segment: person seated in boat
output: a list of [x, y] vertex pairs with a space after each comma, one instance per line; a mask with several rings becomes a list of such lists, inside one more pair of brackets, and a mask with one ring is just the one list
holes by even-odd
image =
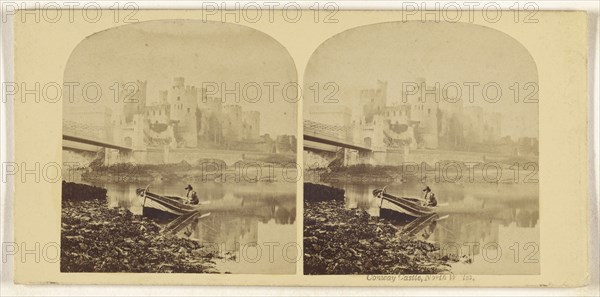
[[433, 207], [437, 206], [437, 200], [434, 193], [432, 191], [427, 185], [423, 190], [424, 194], [424, 199], [423, 206], [428, 206]]
[[194, 204], [194, 205], [199, 203], [199, 200], [196, 192], [194, 191], [192, 186], [188, 184], [188, 186], [184, 189], [187, 190], [186, 197], [187, 199], [186, 204]]

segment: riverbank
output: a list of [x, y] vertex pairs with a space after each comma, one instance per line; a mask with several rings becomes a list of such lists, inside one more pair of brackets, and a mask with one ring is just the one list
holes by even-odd
[[335, 183], [339, 182], [373, 184], [380, 184], [401, 183], [413, 181], [426, 182], [439, 182], [460, 184], [473, 183], [513, 184], [528, 183], [538, 183], [538, 164], [533, 162], [508, 164], [495, 162], [481, 163], [469, 163], [448, 161], [433, 164], [423, 163], [407, 163], [399, 165], [379, 165], [361, 164], [346, 166], [323, 168], [314, 168], [306, 167], [304, 171], [305, 180], [326, 183]]
[[215, 182], [219, 183], [234, 182], [246, 182], [250, 183], [261, 182], [295, 182], [296, 171], [295, 162], [281, 163], [272, 163], [260, 161], [238, 161], [230, 165], [219, 159], [205, 159], [192, 165], [184, 161], [178, 163], [164, 164], [148, 164], [120, 163], [107, 166], [101, 165], [92, 166], [82, 169], [81, 180], [92, 183], [108, 183], [112, 182], [125, 183], [144, 183], [149, 184], [155, 182], [182, 181], [190, 183], [197, 182]]
[[116, 208], [108, 208], [106, 198], [106, 189], [72, 183], [63, 183], [62, 219], [61, 226], [61, 272], [150, 272], [173, 273], [217, 273], [214, 261], [217, 257], [210, 251], [195, 241], [173, 236], [166, 236], [161, 233], [162, 227], [151, 219], [133, 214], [127, 210]]
[[343, 194], [339, 196], [339, 190], [320, 185], [305, 184], [304, 221], [304, 274], [436, 274], [445, 272], [450, 269], [446, 259], [439, 259], [439, 250], [434, 244], [405, 236], [399, 235], [400, 229], [388, 221], [377, 217], [373, 217], [363, 210], [351, 209], [345, 209]]

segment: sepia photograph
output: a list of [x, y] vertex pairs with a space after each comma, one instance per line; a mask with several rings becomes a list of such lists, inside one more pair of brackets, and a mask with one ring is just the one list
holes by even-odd
[[591, 10], [559, 11], [531, 9], [532, 3], [500, 3], [501, 9], [482, 2], [477, 8], [409, 3], [371, 3], [367, 6], [337, 2], [225, 3], [152, 4], [135, 1], [62, 8], [53, 4], [1, 6], [9, 9], [1, 30], [10, 59], [2, 61], [0, 79], [8, 114], [2, 159], [2, 294], [93, 295], [100, 291], [139, 295], [198, 294], [287, 295], [480, 294], [493, 287], [544, 295], [557, 286], [578, 296], [592, 291], [597, 272], [597, 186], [592, 179], [592, 115], [590, 62], [599, 62], [589, 38], [596, 32]]
[[[65, 68], [64, 81], [76, 86], [86, 88], [86, 92], [65, 93], [63, 105], [63, 162], [71, 164], [72, 171], [62, 183], [61, 272], [261, 273], [292, 274], [296, 272], [295, 249], [289, 248], [283, 257], [280, 249], [275, 259], [263, 256], [264, 243], [276, 242], [283, 246], [296, 246], [296, 179], [294, 175], [296, 156], [296, 105], [282, 99], [281, 87], [296, 82], [296, 68], [286, 49], [266, 34], [240, 25], [183, 20], [159, 20], [115, 27], [86, 37], [72, 52]], [[272, 98], [262, 96], [261, 86], [272, 85]]]
[[536, 63], [525, 47], [509, 35], [496, 30], [473, 24], [422, 22], [388, 22], [354, 28], [335, 35], [321, 44], [310, 57], [304, 77], [305, 88], [324, 85], [322, 93], [309, 92], [304, 103], [304, 273], [317, 274], [540, 274], [540, 241], [538, 173], [538, 78]]

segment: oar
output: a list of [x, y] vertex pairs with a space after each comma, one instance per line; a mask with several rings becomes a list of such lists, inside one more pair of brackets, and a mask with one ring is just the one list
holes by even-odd
[[194, 211], [187, 213], [180, 216], [175, 219], [168, 224], [167, 225], [163, 231], [164, 232], [169, 232], [173, 230], [177, 225], [179, 225], [185, 221], [190, 217], [200, 214], [200, 211]]
[[183, 215], [173, 221], [167, 225], [163, 231], [165, 233], [173, 233], [173, 234], [178, 232], [192, 222], [196, 217], [202, 218], [206, 217], [210, 215], [210, 213], [206, 213], [201, 215], [201, 211], [195, 211]]
[[175, 234], [193, 222], [193, 220], [197, 218], [200, 219], [205, 217], [210, 216], [211, 213], [207, 213], [200, 215], [199, 211], [196, 215], [195, 213], [194, 215], [189, 217], [178, 225], [172, 228], [174, 229], [170, 230], [170, 233]]
[[404, 234], [413, 235], [428, 226], [433, 222], [431, 221], [436, 221], [437, 214], [433, 214], [414, 220], [403, 228], [403, 232]]
[[448, 218], [449, 216], [450, 215], [445, 215], [443, 216], [438, 218], [436, 221], [440, 221]]

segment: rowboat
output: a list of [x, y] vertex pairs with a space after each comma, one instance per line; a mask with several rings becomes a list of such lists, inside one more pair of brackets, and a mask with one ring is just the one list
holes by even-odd
[[149, 210], [152, 212], [152, 210], [170, 214], [178, 216], [190, 213], [191, 212], [199, 211], [204, 203], [199, 204], [195, 205], [185, 203], [186, 199], [178, 196], [164, 196], [149, 192], [147, 188], [138, 188], [135, 193], [143, 199], [142, 205], [145, 213]]
[[170, 221], [178, 217], [201, 211], [203, 215], [210, 213], [226, 213], [230, 215], [245, 216], [255, 216], [264, 222], [274, 218], [281, 221], [289, 221], [293, 213], [295, 215], [295, 203], [286, 203], [279, 201], [275, 203], [272, 199], [255, 199], [250, 196], [240, 199], [219, 199], [211, 201], [200, 201], [200, 203], [195, 205], [185, 203], [186, 199], [178, 196], [168, 196], [156, 194], [149, 191], [148, 188], [137, 188], [136, 193], [142, 201], [143, 209], [143, 215], [165, 221]]
[[385, 216], [390, 216], [399, 219], [413, 219], [431, 215], [435, 213], [435, 207], [425, 206], [422, 205], [423, 200], [418, 198], [406, 197], [398, 197], [385, 192], [385, 189], [376, 189], [372, 192], [374, 196], [381, 199], [380, 208], [380, 215]]

